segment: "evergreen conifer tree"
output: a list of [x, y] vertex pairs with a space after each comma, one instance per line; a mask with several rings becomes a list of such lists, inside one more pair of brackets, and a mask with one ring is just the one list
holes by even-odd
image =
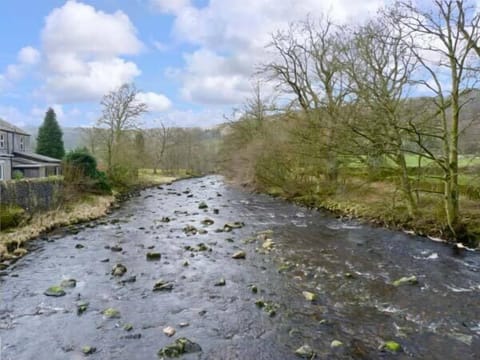
[[59, 159], [63, 158], [65, 154], [63, 139], [63, 133], [56, 119], [56, 115], [53, 109], [49, 108], [45, 116], [44, 121], [39, 130], [37, 138], [37, 144], [36, 153], [47, 156]]

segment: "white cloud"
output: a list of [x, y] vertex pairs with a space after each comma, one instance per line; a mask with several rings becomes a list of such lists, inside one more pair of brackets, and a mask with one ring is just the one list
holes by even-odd
[[[168, 69], [170, 74], [180, 74], [183, 84], [181, 92], [187, 100], [204, 103], [235, 104], [243, 99], [252, 75], [257, 65], [265, 61], [267, 55], [265, 45], [270, 41], [272, 33], [287, 26], [291, 22], [305, 19], [309, 15], [327, 14], [339, 22], [355, 22], [372, 15], [380, 6], [390, 0], [367, 0], [354, 3], [349, 0], [328, 0], [324, 1], [312, 0], [228, 0], [210, 0], [207, 6], [199, 8], [186, 4], [180, 5], [169, 11], [175, 15], [173, 34], [178, 40], [198, 46], [200, 48], [185, 56], [185, 69]], [[155, 1], [164, 5], [170, 1]]]
[[147, 104], [149, 111], [154, 112], [163, 112], [167, 110], [171, 107], [171, 102], [166, 96], [152, 92], [142, 92], [137, 95], [137, 99], [141, 102]]
[[28, 71], [32, 69], [40, 60], [40, 54], [38, 50], [30, 46], [21, 48], [17, 55], [17, 62], [13, 64], [8, 65], [5, 70], [3, 74], [0, 74], [0, 89], [9, 87], [13, 83], [19, 80], [25, 76]]
[[153, 41], [153, 45], [158, 51], [163, 52], [167, 51], [169, 47], [169, 46], [162, 42], [157, 40], [158, 41]]
[[166, 13], [177, 13], [181, 11], [187, 7], [190, 6], [190, 0], [151, 0], [151, 3], [153, 7], [161, 12]]
[[59, 102], [64, 103], [83, 101], [97, 101], [104, 95], [110, 91], [119, 87], [123, 84], [132, 82], [133, 79], [141, 73], [135, 63], [127, 62], [119, 58], [113, 58], [109, 60], [81, 62], [77, 63], [78, 67], [75, 71], [68, 72], [50, 73], [47, 77], [45, 84], [47, 90], [50, 98]]
[[42, 32], [42, 41], [44, 53], [45, 86], [42, 90], [51, 100], [62, 103], [78, 101], [97, 101], [101, 96], [125, 83], [132, 82], [141, 72], [135, 63], [121, 59], [121, 55], [135, 55], [142, 51], [143, 43], [138, 39], [136, 30], [126, 14], [121, 11], [110, 13], [98, 11], [92, 6], [71, 0], [61, 7], [55, 9], [46, 17], [45, 26]]
[[28, 46], [21, 49], [18, 54], [18, 60], [20, 64], [30, 65], [34, 65], [38, 63], [40, 60], [40, 52], [36, 49], [30, 46]]
[[5, 106], [0, 104], [0, 118], [5, 120], [12, 124], [21, 128], [25, 127], [26, 125], [31, 123], [34, 118], [31, 114], [26, 113], [19, 109], [13, 106]]
[[183, 97], [189, 101], [210, 104], [231, 104], [241, 100], [249, 94], [250, 88], [249, 74], [254, 70], [249, 59], [241, 55], [234, 57], [226, 57], [220, 56], [209, 50], [202, 49], [190, 54], [185, 55], [186, 67], [184, 73], [179, 73], [184, 82], [181, 92]]

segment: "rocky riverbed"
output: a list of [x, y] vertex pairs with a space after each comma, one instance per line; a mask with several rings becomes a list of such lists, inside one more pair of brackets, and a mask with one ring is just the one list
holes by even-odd
[[1, 359], [150, 359], [180, 356], [185, 359], [292, 359], [316, 357], [320, 359], [480, 359], [480, 256], [469, 251], [457, 255], [447, 246], [426, 239], [337, 219], [327, 213], [312, 211], [265, 196], [245, 193], [226, 185], [221, 177], [210, 176], [199, 179], [190, 179], [143, 191], [140, 196], [128, 201], [107, 218], [38, 239], [30, 253], [1, 274], [0, 330]]

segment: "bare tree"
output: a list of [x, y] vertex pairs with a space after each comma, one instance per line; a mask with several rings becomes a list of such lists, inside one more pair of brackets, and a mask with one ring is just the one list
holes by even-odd
[[341, 109], [345, 104], [348, 93], [345, 76], [340, 59], [342, 55], [342, 48], [343, 44], [337, 27], [327, 17], [322, 17], [317, 23], [309, 19], [303, 22], [293, 24], [285, 31], [280, 31], [274, 35], [269, 47], [274, 53], [274, 60], [263, 66], [262, 71], [270, 79], [277, 83], [277, 88], [293, 96], [312, 126], [312, 130], [317, 133], [315, 137], [305, 137], [303, 141], [309, 141], [317, 145], [318, 153], [313, 156], [324, 158], [326, 162], [325, 175], [330, 180], [335, 180], [337, 176], [337, 159], [333, 145], [337, 136], [336, 128], [341, 119], [342, 113]]
[[167, 148], [167, 146], [171, 138], [172, 129], [168, 127], [161, 121], [159, 127], [148, 130], [148, 151], [151, 157], [152, 165], [154, 174], [157, 174], [157, 170], [161, 168]]
[[99, 148], [101, 144], [101, 136], [100, 131], [102, 130], [96, 127], [87, 127], [81, 129], [83, 141], [86, 144], [87, 148], [92, 155], [97, 155], [100, 149]]
[[416, 211], [416, 203], [412, 190], [411, 182], [409, 177], [405, 150], [409, 132], [405, 130], [406, 115], [404, 102], [416, 67], [417, 61], [404, 37], [401, 28], [394, 29], [388, 18], [377, 18], [356, 30], [349, 43], [349, 47], [345, 57], [345, 70], [350, 78], [350, 82], [358, 111], [348, 122], [348, 126], [358, 138], [354, 136], [349, 138], [357, 145], [351, 149], [363, 155], [372, 153], [386, 157], [396, 164], [401, 185], [400, 189], [406, 202], [409, 214], [413, 217]]
[[[455, 236], [460, 225], [459, 214], [459, 192], [458, 177], [459, 173], [458, 158], [459, 123], [460, 115], [465, 104], [465, 94], [472, 90], [478, 73], [472, 58], [480, 33], [478, 25], [478, 15], [474, 15], [473, 8], [468, 8], [463, 1], [445, 0], [434, 0], [428, 8], [417, 6], [409, 2], [398, 2], [394, 16], [394, 19], [399, 26], [409, 30], [411, 37], [415, 39], [415, 43], [411, 48], [423, 71], [422, 78], [417, 82], [434, 95], [433, 103], [436, 109], [434, 116], [440, 121], [435, 131], [428, 134], [417, 131], [417, 143], [420, 147], [441, 169], [443, 173], [445, 213], [448, 227]], [[437, 155], [424, 145], [423, 137], [437, 137], [442, 142], [441, 153]], [[474, 26], [468, 28], [467, 23]]]
[[147, 105], [137, 99], [139, 93], [134, 84], [124, 84], [117, 89], [106, 94], [101, 101], [102, 109], [102, 115], [97, 122], [97, 126], [106, 129], [104, 140], [107, 154], [107, 166], [110, 171], [116, 160], [115, 156], [116, 152], [121, 143], [122, 136], [126, 130], [131, 130], [137, 128], [139, 119], [143, 114], [147, 112]]

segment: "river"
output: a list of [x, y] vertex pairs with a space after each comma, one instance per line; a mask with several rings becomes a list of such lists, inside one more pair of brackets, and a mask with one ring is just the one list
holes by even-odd
[[[320, 359], [480, 359], [480, 258], [477, 253], [454, 254], [450, 247], [424, 238], [335, 218], [326, 212], [309, 210], [267, 196], [247, 193], [229, 186], [218, 175], [179, 181], [169, 185], [143, 191], [141, 195], [126, 202], [106, 218], [65, 231], [54, 233], [32, 242], [34, 250], [1, 274], [0, 333], [2, 360], [84, 359], [82, 348], [87, 345], [95, 348], [89, 359], [156, 359], [158, 350], [184, 336], [198, 345], [203, 350], [183, 355], [183, 359], [298, 359], [294, 351], [303, 345], [309, 345]], [[76, 287], [65, 288], [66, 295], [59, 297], [45, 296], [44, 290], [66, 279], [76, 279]], [[391, 285], [396, 279], [414, 275], [419, 284]], [[396, 341], [402, 350], [394, 353], [380, 348], [387, 341]], [[174, 286], [170, 291], [151, 291], [160, 279]], [[112, 268], [117, 264], [125, 265], [127, 272], [122, 276], [112, 276]], [[146, 252], [161, 252], [161, 260], [146, 261]], [[109, 318], [101, 312], [109, 308], [119, 310], [119, 317]], [[169, 338], [163, 331], [166, 326], [174, 327], [176, 334]], [[232, 255], [241, 250], [246, 253], [246, 259], [233, 259]], [[316, 295], [310, 302], [304, 295], [305, 291]], [[202, 201], [207, 207], [199, 210]]]

